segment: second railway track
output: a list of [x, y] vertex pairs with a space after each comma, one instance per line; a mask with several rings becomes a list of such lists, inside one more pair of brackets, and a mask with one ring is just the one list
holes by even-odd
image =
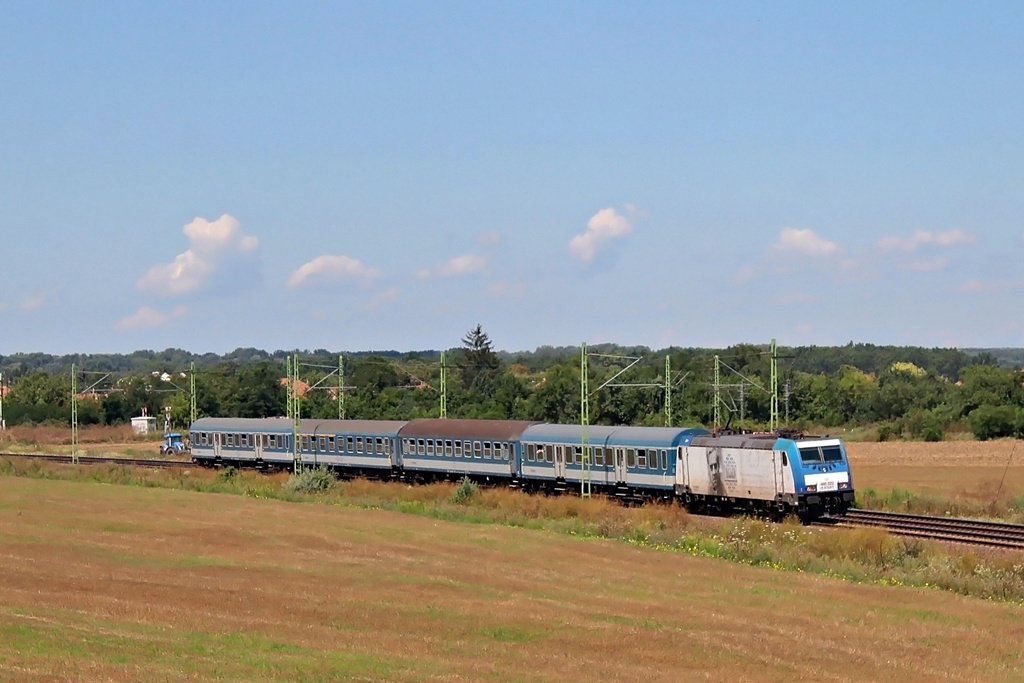
[[819, 524], [835, 526], [868, 526], [882, 528], [895, 535], [1024, 550], [1024, 525], [1008, 523], [957, 518], [936, 517], [869, 510], [851, 509], [845, 515], [822, 520]]
[[[186, 467], [195, 465], [192, 461], [155, 459], [97, 456], [78, 456], [78, 464], [117, 464], [122, 465], [155, 468]], [[0, 458], [8, 458], [22, 460], [33, 460], [65, 464], [73, 464], [73, 459], [71, 455], [32, 453], [8, 453], [0, 452]]]

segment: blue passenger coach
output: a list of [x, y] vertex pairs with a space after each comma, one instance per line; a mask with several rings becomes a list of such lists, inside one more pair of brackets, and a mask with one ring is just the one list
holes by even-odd
[[558, 490], [580, 483], [584, 475], [583, 450], [584, 428], [590, 448], [590, 481], [595, 490], [613, 491], [618, 496], [629, 496], [641, 490], [671, 498], [675, 483], [676, 454], [679, 447], [687, 445], [694, 437], [709, 433], [704, 429], [656, 427], [621, 427], [539, 424], [527, 428], [522, 436], [521, 474], [525, 487], [541, 485]]

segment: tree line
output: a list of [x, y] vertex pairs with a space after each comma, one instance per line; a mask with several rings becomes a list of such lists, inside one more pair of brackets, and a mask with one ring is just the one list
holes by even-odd
[[[779, 347], [779, 416], [784, 425], [806, 430], [861, 426], [880, 439], [905, 437], [936, 441], [955, 431], [970, 432], [978, 439], [1024, 435], [1024, 371], [998, 362], [1014, 355], [1000, 349], [1000, 358], [983, 350], [934, 349], [852, 344], [838, 347]], [[45, 422], [70, 423], [71, 363], [85, 372], [112, 372], [106, 383], [79, 400], [79, 423], [120, 424], [146, 409], [158, 415], [169, 405], [175, 425], [186, 426], [189, 418], [188, 369], [196, 363], [196, 401], [199, 415], [266, 417], [286, 413], [285, 357], [295, 352], [240, 349], [224, 356], [171, 350], [107, 356], [24, 354], [0, 358], [8, 390], [3, 409], [8, 425]], [[712, 427], [717, 402], [721, 428], [763, 430], [770, 420], [770, 356], [767, 347], [743, 343], [723, 349], [652, 349], [605, 344], [592, 347], [587, 362], [591, 424], [676, 425]], [[447, 410], [448, 417], [534, 420], [567, 423], [580, 422], [581, 363], [579, 347], [542, 347], [530, 352], [498, 352], [479, 325], [465, 335], [461, 345], [446, 352]], [[345, 353], [346, 370], [340, 390], [336, 370], [339, 355], [323, 349], [299, 353], [303, 416], [327, 418], [404, 419], [439, 416], [442, 365], [439, 351]], [[665, 390], [665, 356], [670, 359], [669, 394]], [[713, 378], [717, 355], [719, 370], [717, 390]], [[671, 416], [666, 414], [666, 398], [671, 397]]]

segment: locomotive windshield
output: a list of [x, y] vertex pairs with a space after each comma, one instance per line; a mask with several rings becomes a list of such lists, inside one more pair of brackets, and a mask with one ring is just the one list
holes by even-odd
[[823, 462], [843, 462], [843, 456], [842, 451], [839, 445], [828, 445], [820, 447], [815, 446], [811, 447], [803, 447], [799, 448], [802, 463], [807, 464], [811, 464]]
[[822, 451], [825, 462], [841, 462], [843, 458], [842, 452], [839, 446], [835, 445], [836, 446], [823, 446]]

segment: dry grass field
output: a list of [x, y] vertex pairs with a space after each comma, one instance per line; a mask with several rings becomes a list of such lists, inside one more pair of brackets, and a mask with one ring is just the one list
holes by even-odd
[[[122, 455], [136, 458], [159, 457], [159, 449], [163, 439], [161, 433], [142, 436], [134, 434], [130, 425], [108, 426], [90, 425], [79, 429], [79, 445], [81, 454], [97, 456], [115, 456]], [[69, 427], [45, 425], [14, 426], [0, 432], [0, 452], [34, 452], [66, 454], [71, 452], [71, 431]]]
[[[984, 442], [972, 441], [952, 441], [933, 443], [918, 442], [846, 443], [856, 488], [860, 490], [870, 487], [880, 491], [887, 491], [896, 487], [948, 499], [963, 498], [985, 503], [992, 501], [999, 489], [999, 499], [1005, 501], [1024, 496], [1024, 444], [1011, 439]], [[1005, 480], [999, 488], [1005, 472]]]
[[2, 477], [0, 491], [0, 680], [622, 680], [845, 681], [914, 680], [1008, 681], [1024, 679], [1024, 609], [926, 589], [856, 585], [836, 580], [530, 530], [440, 521], [414, 515], [159, 489]]

